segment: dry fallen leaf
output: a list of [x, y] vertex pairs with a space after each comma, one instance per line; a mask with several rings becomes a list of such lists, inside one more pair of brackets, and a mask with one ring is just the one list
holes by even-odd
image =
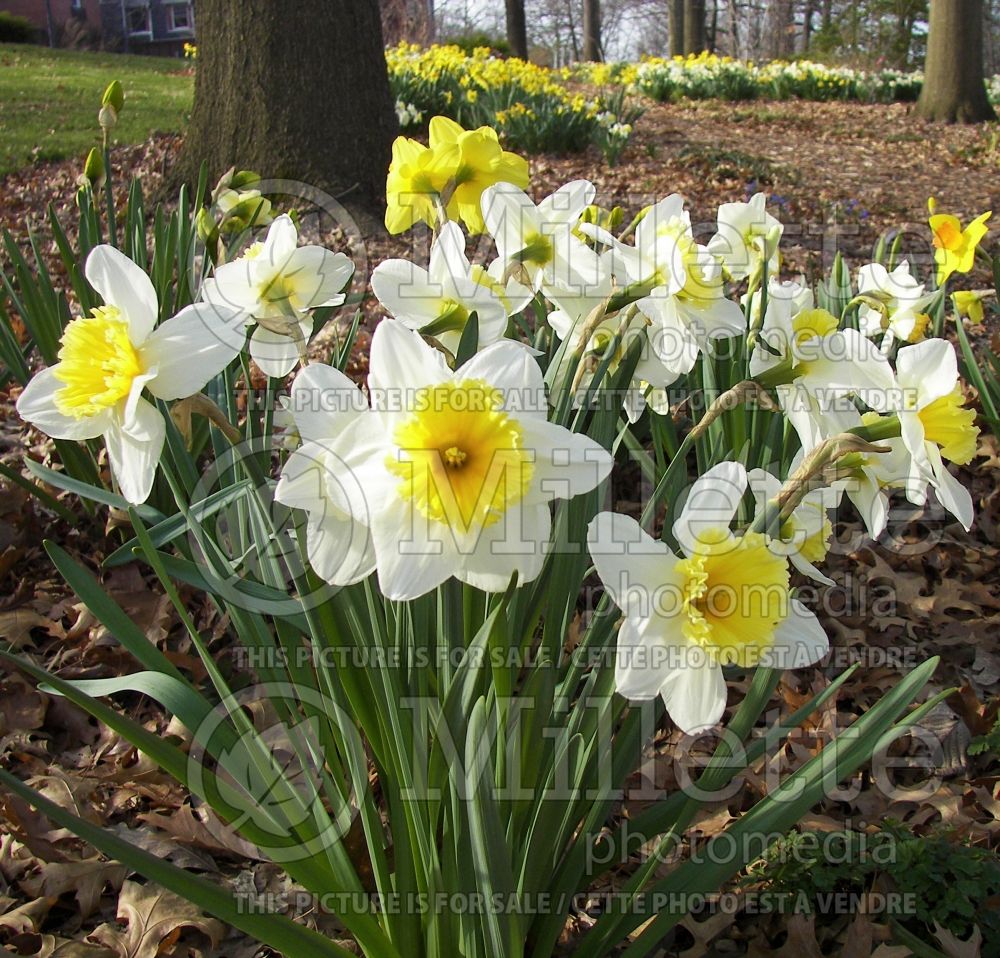
[[213, 948], [217, 947], [226, 934], [226, 926], [216, 919], [205, 917], [197, 906], [174, 894], [152, 884], [144, 885], [128, 880], [123, 886], [119, 899], [117, 915], [119, 921], [128, 924], [124, 930], [114, 925], [104, 924], [94, 931], [91, 938], [114, 950], [118, 958], [154, 958], [158, 955], [168, 953], [186, 929], [193, 929], [208, 938]]

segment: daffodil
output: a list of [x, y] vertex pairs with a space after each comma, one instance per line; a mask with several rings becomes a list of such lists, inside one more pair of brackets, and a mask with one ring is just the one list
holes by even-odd
[[[515, 572], [524, 583], [540, 573], [551, 528], [550, 501], [593, 490], [610, 472], [613, 458], [597, 442], [546, 421], [547, 406], [541, 371], [533, 357], [520, 345], [504, 340], [486, 348], [456, 370], [449, 369], [442, 354], [397, 320], [385, 319], [377, 327], [372, 339], [368, 387], [373, 407], [361, 417], [312, 427], [314, 435], [324, 435], [324, 459], [333, 475], [349, 475], [335, 492], [337, 508], [370, 531], [381, 591], [388, 598], [405, 601], [427, 593], [452, 576], [487, 592], [504, 590]], [[328, 580], [341, 585], [358, 573], [359, 563], [349, 575], [327, 568]], [[334, 410], [323, 415], [344, 417]]]
[[[885, 530], [888, 520], [889, 494], [893, 489], [905, 487], [909, 468], [909, 456], [899, 437], [878, 440], [885, 452], [853, 453], [838, 462], [839, 478], [834, 485], [836, 489], [846, 494], [860, 515], [871, 538], [876, 541]], [[777, 386], [778, 399], [783, 412], [799, 437], [803, 454], [808, 453], [827, 438], [879, 422], [880, 416], [877, 412], [860, 413], [850, 394], [841, 392], [832, 397], [812, 391], [800, 382]]]
[[769, 298], [762, 325], [756, 340], [749, 367], [751, 376], [770, 386], [800, 382], [805, 389], [815, 393], [820, 402], [836, 400], [847, 395], [857, 395], [873, 408], [884, 409], [895, 384], [892, 369], [886, 358], [873, 343], [858, 331], [850, 328], [840, 330], [837, 318], [824, 309], [812, 308], [796, 310], [795, 296], [778, 295]]
[[745, 317], [739, 305], [725, 296], [721, 267], [715, 256], [704, 246], [695, 242], [688, 214], [679, 195], [673, 194], [647, 210], [635, 228], [635, 246], [624, 244], [592, 224], [582, 224], [581, 229], [609, 247], [613, 257], [613, 271], [622, 285], [635, 291], [637, 308], [653, 324], [648, 334], [662, 365], [679, 376], [691, 371], [699, 354], [711, 340], [738, 335], [746, 329]]
[[404, 324], [435, 338], [452, 353], [456, 353], [465, 326], [473, 311], [477, 317], [480, 348], [502, 338], [506, 329], [508, 316], [504, 301], [495, 289], [477, 280], [465, 252], [465, 237], [458, 223], [448, 222], [441, 229], [431, 249], [428, 270], [402, 259], [385, 260], [376, 267], [371, 278], [372, 289], [382, 306]]
[[[578, 381], [574, 403], [579, 402], [599, 366], [603, 363], [616, 340], [622, 320], [621, 310], [605, 313], [596, 324], [591, 318], [596, 310], [606, 305], [614, 290], [610, 253], [600, 256], [600, 274], [597, 286], [589, 290], [550, 288], [547, 297], [556, 308], [548, 314], [547, 321], [560, 339], [569, 341], [561, 362], [553, 374], [556, 379], [574, 375], [577, 353], [585, 335], [589, 338], [582, 358], [584, 374]], [[630, 387], [626, 390], [623, 403], [629, 422], [636, 422], [648, 404], [655, 412], [663, 414], [670, 410], [666, 389], [679, 377], [662, 363], [648, 340], [645, 323], [631, 325], [621, 337], [609, 363], [608, 372], [612, 375], [637, 337], [642, 340], [641, 350]]]
[[970, 493], [949, 471], [944, 460], [965, 466], [975, 457], [979, 430], [975, 425], [975, 411], [966, 407], [959, 380], [957, 359], [953, 345], [943, 339], [931, 339], [900, 350], [896, 360], [896, 372], [899, 388], [894, 409], [899, 419], [902, 441], [911, 458], [907, 496], [917, 505], [923, 504], [928, 483], [933, 486], [942, 504], [968, 529], [973, 520], [973, 508]]
[[462, 220], [472, 234], [482, 233], [485, 229], [481, 205], [482, 194], [487, 187], [500, 182], [510, 183], [521, 188], [527, 188], [529, 175], [527, 160], [501, 148], [497, 132], [492, 127], [484, 126], [474, 130], [466, 130], [448, 117], [436, 116], [429, 123], [429, 144], [431, 149], [440, 150], [455, 147], [456, 166], [449, 179], [448, 216]]
[[[803, 575], [827, 585], [834, 585], [834, 581], [818, 569], [816, 565], [826, 557], [833, 529], [829, 514], [839, 503], [842, 493], [841, 489], [828, 485], [809, 491], [781, 525], [776, 535], [769, 538], [769, 547], [772, 552], [787, 559]], [[756, 503], [756, 516], [762, 515], [769, 501], [775, 500], [783, 485], [777, 477], [763, 469], [753, 469], [748, 474], [749, 485]], [[796, 464], [793, 460], [789, 472], [794, 473]]]
[[769, 275], [776, 276], [779, 266], [778, 249], [783, 228], [781, 223], [765, 210], [766, 194], [756, 192], [748, 202], [721, 203], [718, 210], [717, 232], [709, 241], [706, 248], [721, 260], [726, 271], [733, 280], [737, 282], [761, 270], [766, 263]]
[[313, 331], [312, 311], [318, 307], [340, 305], [344, 300], [342, 293], [355, 270], [348, 256], [317, 246], [297, 247], [298, 235], [295, 225], [288, 215], [281, 215], [273, 222], [264, 240], [252, 245], [238, 258], [217, 268], [213, 276], [203, 283], [202, 297], [206, 302], [242, 311], [248, 319], [257, 324], [250, 338], [250, 355], [265, 374], [277, 378], [287, 375], [298, 362]]
[[475, 130], [466, 130], [454, 121], [437, 115], [429, 123], [429, 145], [425, 147], [416, 140], [400, 137], [393, 143], [392, 158], [387, 180], [386, 228], [393, 234], [404, 232], [420, 221], [434, 227], [439, 225], [441, 208], [450, 219], [461, 219], [472, 233], [482, 233], [485, 227], [481, 209], [481, 199], [484, 189], [499, 182], [507, 182], [524, 188], [528, 182], [528, 164], [523, 158], [502, 149], [496, 131], [485, 126]]
[[123, 496], [133, 504], [147, 500], [164, 443], [165, 423], [160, 411], [142, 395], [144, 390], [156, 399], [171, 400], [192, 396], [234, 359], [246, 341], [243, 323], [238, 311], [205, 303], [189, 306], [157, 327], [159, 308], [152, 281], [139, 266], [111, 246], [103, 245], [93, 248], [85, 264], [86, 279], [105, 301], [88, 315], [70, 320], [63, 333], [57, 363], [35, 374], [16, 403], [20, 416], [55, 439], [89, 440], [100, 436], [105, 440], [111, 469]]
[[983, 301], [996, 292], [988, 288], [987, 290], [963, 290], [952, 293], [952, 300], [956, 311], [960, 317], [967, 317], [970, 322], [974, 324], [982, 323], [985, 315]]
[[392, 146], [392, 156], [387, 178], [386, 191], [387, 206], [384, 225], [390, 234], [399, 234], [413, 227], [416, 223], [423, 222], [432, 227], [439, 221], [437, 206], [455, 168], [457, 149], [454, 145], [445, 150], [434, 150], [414, 139], [401, 136], [396, 138]]
[[618, 632], [615, 677], [616, 690], [627, 699], [642, 701], [661, 696], [669, 715], [682, 731], [692, 734], [716, 724], [722, 717], [728, 696], [722, 666], [794, 668], [816, 663], [829, 649], [828, 638], [814, 615], [790, 593], [787, 559], [772, 552], [767, 536], [752, 531], [736, 536], [729, 527], [747, 487], [747, 473], [739, 463], [723, 462], [697, 480], [672, 531], [683, 552], [678, 556], [666, 544], [649, 537], [632, 518], [608, 512], [600, 513], [588, 527], [588, 545], [602, 583], [624, 615]]
[[600, 281], [600, 267], [596, 253], [582, 242], [574, 232], [584, 209], [593, 203], [595, 188], [589, 181], [577, 180], [565, 185], [536, 205], [518, 186], [510, 183], [499, 183], [486, 189], [482, 196], [482, 210], [487, 229], [496, 242], [498, 254], [505, 268], [523, 270], [535, 290], [557, 287], [564, 290], [576, 289], [582, 292], [594, 289]]
[[939, 287], [955, 272], [966, 273], [970, 272], [974, 263], [976, 249], [989, 230], [985, 223], [991, 217], [991, 211], [987, 211], [973, 220], [963, 229], [960, 219], [952, 215], [935, 213], [930, 216], [929, 223], [933, 236], [937, 269], [936, 281]]
[[306, 551], [310, 563], [320, 577], [332, 583], [347, 585], [367, 577], [375, 568], [375, 556], [369, 527], [370, 519], [355, 521], [354, 511], [365, 508], [364, 493], [353, 474], [338, 457], [335, 450], [337, 442], [349, 438], [367, 426], [368, 407], [358, 387], [337, 369], [323, 364], [310, 364], [299, 372], [294, 381], [286, 407], [299, 442], [284, 465], [274, 495], [277, 502], [307, 512]]
[[908, 261], [904, 260], [890, 272], [881, 263], [871, 263], [860, 268], [858, 278], [860, 306], [858, 313], [860, 329], [865, 335], [870, 336], [887, 333], [882, 346], [887, 347], [894, 341], [915, 342], [923, 338], [930, 319], [926, 311], [935, 298], [936, 293], [924, 294], [924, 286], [911, 276]]

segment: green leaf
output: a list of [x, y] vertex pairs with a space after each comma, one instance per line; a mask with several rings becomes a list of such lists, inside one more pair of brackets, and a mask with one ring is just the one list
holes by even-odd
[[[130, 504], [123, 497], [98, 486], [94, 486], [74, 478], [67, 474], [54, 471], [27, 458], [25, 464], [31, 473], [43, 481], [57, 488], [74, 493], [82, 498], [125, 511], [129, 508]], [[164, 519], [163, 514], [149, 505], [141, 505], [133, 508], [147, 521], [158, 523]]]

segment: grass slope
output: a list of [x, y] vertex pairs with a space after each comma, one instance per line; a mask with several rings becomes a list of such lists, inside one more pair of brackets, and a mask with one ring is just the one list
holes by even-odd
[[114, 143], [140, 143], [152, 132], [178, 132], [186, 126], [193, 95], [193, 77], [185, 73], [190, 65], [178, 59], [132, 56], [58, 50], [33, 46], [0, 44], [0, 176], [40, 160], [51, 160], [79, 156], [81, 161], [90, 147], [101, 143], [97, 118], [102, 92], [109, 82], [119, 78], [125, 90], [126, 106], [113, 133]]

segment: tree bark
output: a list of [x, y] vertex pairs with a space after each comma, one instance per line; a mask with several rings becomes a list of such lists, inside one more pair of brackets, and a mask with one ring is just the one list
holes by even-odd
[[194, 105], [181, 166], [186, 177], [193, 180], [202, 161], [208, 164], [211, 181], [231, 166], [257, 171], [262, 177], [294, 179], [332, 193], [351, 205], [373, 207], [383, 195], [392, 142], [397, 130], [385, 63], [378, 3], [367, 0], [298, 0], [293, 4], [276, 4], [268, 0], [243, 0], [239, 5], [220, 0], [198, 0], [198, 56]]
[[601, 23], [600, 0], [583, 0], [583, 57], [585, 61], [596, 62], [603, 60], [601, 45]]
[[705, 0], [684, 0], [684, 54], [699, 53], [706, 49]]
[[926, 119], [953, 122], [975, 123], [996, 118], [987, 97], [983, 73], [982, 0], [931, 0], [925, 79], [917, 107], [918, 113]]
[[505, 0], [507, 38], [512, 54], [524, 60], [528, 60], [528, 49], [524, 0]]
[[669, 0], [668, 15], [668, 30], [669, 52], [671, 56], [679, 56], [685, 54], [684, 43], [684, 18], [685, 0]]

